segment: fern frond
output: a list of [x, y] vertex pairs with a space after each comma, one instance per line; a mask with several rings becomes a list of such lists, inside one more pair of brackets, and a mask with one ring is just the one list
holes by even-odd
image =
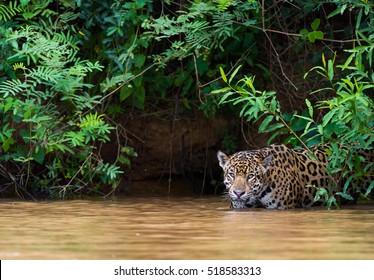
[[3, 82], [0, 86], [0, 94], [2, 98], [6, 98], [7, 96], [12, 95], [14, 96], [18, 94], [19, 93], [23, 92], [30, 87], [30, 85], [18, 79], [13, 79], [15, 80], [8, 80]]
[[22, 9], [20, 5], [18, 5], [17, 1], [10, 1], [8, 5], [8, 6], [1, 4], [0, 5], [0, 20], [4, 20], [7, 21], [9, 20], [20, 12], [22, 11]]
[[[30, 98], [34, 98], [41, 101], [47, 101], [49, 102], [55, 97], [56, 93], [55, 91], [45, 88], [41, 91], [36, 88], [33, 86], [32, 85], [28, 91], [28, 93]], [[50, 112], [56, 112], [57, 114], [57, 109], [51, 109]]]
[[114, 164], [104, 163], [106, 164], [102, 164], [97, 167], [97, 171], [99, 172], [101, 180], [105, 183], [114, 181], [114, 180], [118, 178], [119, 175], [123, 173], [123, 171], [121, 171], [119, 166], [117, 166]]
[[71, 99], [70, 95], [78, 90], [82, 90], [86, 85], [89, 89], [90, 85], [83, 84], [83, 79], [80, 77], [69, 76], [65, 76], [64, 79], [61, 80], [52, 87], [53, 90], [60, 92], [68, 96], [67, 97], [67, 98], [63, 100], [69, 100]]
[[21, 63], [14, 63], [12, 67], [13, 69], [13, 71], [15, 71], [19, 69], [24, 70], [24, 71], [27, 70], [27, 69], [23, 63], [24, 62], [19, 62]]
[[84, 92], [80, 94], [82, 95], [70, 95], [66, 94], [65, 96], [61, 98], [62, 101], [67, 100], [71, 102], [73, 102], [77, 109], [81, 111], [89, 109], [93, 109], [96, 105], [100, 104], [101, 95], [90, 96], [87, 92]]
[[75, 20], [79, 17], [79, 14], [77, 13], [70, 12], [66, 12], [62, 14], [59, 17], [59, 18], [63, 24], [64, 22], [65, 24]]
[[63, 71], [60, 70], [62, 69], [49, 67], [41, 66], [37, 66], [39, 67], [30, 70], [26, 76], [36, 81], [41, 84], [43, 81], [48, 82], [52, 82], [53, 84], [57, 83], [64, 78]]
[[101, 71], [104, 67], [98, 62], [93, 63], [89, 61], [78, 61], [80, 62], [73, 66], [69, 68], [69, 74], [74, 76], [85, 77], [88, 72], [92, 72], [95, 70]]
[[94, 126], [103, 125], [104, 123], [104, 115], [102, 114], [98, 115], [97, 111], [93, 114], [94, 113], [90, 113], [86, 115], [82, 118], [82, 122], [78, 125], [82, 128], [83, 127], [90, 127]]
[[[27, 26], [18, 31], [14, 31], [8, 40], [13, 40], [17, 41], [21, 40], [26, 39], [21, 48], [16, 54], [8, 58], [9, 59], [16, 57], [21, 57], [23, 56], [29, 59], [31, 58], [35, 64], [38, 60], [42, 60], [41, 63], [45, 66], [54, 67], [58, 67], [63, 68], [67, 63], [71, 62], [77, 50], [73, 50], [68, 44], [63, 44], [56, 40], [48, 38], [41, 33], [35, 30], [35, 28]], [[31, 62], [27, 61], [29, 63]]]
[[54, 34], [53, 40], [60, 43], [60, 44], [67, 45], [74, 49], [75, 50], [79, 50], [78, 43], [79, 45], [79, 40], [75, 37], [70, 34], [70, 32], [69, 30], [66, 34], [62, 32], [60, 33], [54, 33], [53, 36]]

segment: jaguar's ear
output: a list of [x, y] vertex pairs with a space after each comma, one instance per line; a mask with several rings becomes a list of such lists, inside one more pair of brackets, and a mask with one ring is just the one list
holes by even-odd
[[261, 162], [260, 160], [260, 165], [262, 169], [263, 173], [267, 173], [265, 172], [269, 169], [271, 161], [273, 157], [271, 154], [269, 155], [264, 159]]
[[219, 161], [219, 165], [223, 168], [225, 167], [225, 165], [229, 159], [229, 157], [224, 153], [220, 151], [218, 151], [217, 156], [217, 157]]

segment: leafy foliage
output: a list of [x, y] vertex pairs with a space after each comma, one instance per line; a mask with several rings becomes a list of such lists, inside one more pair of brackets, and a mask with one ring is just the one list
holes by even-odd
[[0, 20], [9, 20], [11, 19], [18, 14], [22, 10], [20, 6], [17, 3], [17, 1], [11, 1], [7, 4], [9, 5], [0, 4]]
[[28, 199], [43, 194], [47, 197], [63, 197], [89, 191], [94, 190], [99, 182], [115, 185], [121, 172], [115, 164], [103, 163], [95, 147], [97, 143], [109, 141], [109, 133], [114, 129], [105, 122], [104, 116], [93, 111], [99, 103], [100, 95], [89, 92], [93, 85], [85, 81], [90, 73], [103, 70], [103, 66], [98, 63], [80, 59], [77, 55], [77, 41], [63, 31], [50, 28], [46, 30], [29, 25], [7, 30], [5, 40], [1, 41], [2, 46], [9, 46], [12, 54], [6, 58], [5, 64], [14, 65], [0, 83], [0, 112], [2, 127], [0, 134], [0, 162], [2, 174], [8, 181], [6, 186], [13, 186], [17, 194]]
[[[230, 117], [238, 113], [251, 125], [255, 123], [259, 131], [271, 133], [269, 139], [307, 146], [324, 142], [331, 142], [331, 172], [345, 176], [345, 170], [358, 167], [361, 158], [356, 152], [362, 148], [372, 149], [372, 98], [373, 8], [370, 1], [349, 0], [345, 1], [275, 1], [198, 0], [194, 1], [112, 0], [108, 1], [54, 0], [13, 0], [0, 2], [0, 171], [6, 182], [4, 188], [12, 188], [25, 198], [44, 193], [47, 197], [64, 197], [88, 191], [99, 191], [99, 184], [115, 187], [122, 171], [117, 164], [130, 169], [131, 159], [138, 153], [126, 145], [118, 147], [116, 160], [112, 163], [103, 162], [100, 152], [101, 144], [110, 141], [110, 134], [115, 133], [118, 139], [121, 133], [115, 130], [117, 116], [137, 110], [156, 115], [161, 112], [171, 119], [200, 109], [208, 118], [223, 113]], [[239, 135], [229, 132], [221, 143], [228, 149], [238, 149]], [[368, 173], [370, 167], [364, 167], [358, 174]], [[345, 150], [354, 143], [353, 154]], [[120, 139], [117, 143], [127, 143], [127, 139]], [[342, 171], [344, 162], [350, 166]], [[371, 193], [372, 185], [365, 193]]]
[[[221, 67], [222, 80], [229, 86], [211, 92], [220, 95], [220, 104], [229, 103], [236, 105], [240, 104], [240, 116], [245, 117], [247, 121], [260, 121], [259, 132], [271, 132], [269, 143], [280, 135], [286, 133], [290, 135], [286, 142], [302, 145], [307, 149], [310, 144], [323, 143], [330, 143], [327, 151], [330, 155], [329, 164], [327, 170], [335, 179], [342, 188], [336, 191], [337, 185], [332, 183], [331, 189], [320, 189], [317, 193], [316, 201], [323, 196], [328, 203], [329, 208], [333, 205], [338, 205], [335, 195], [341, 196], [345, 199], [352, 199], [351, 194], [347, 193], [349, 184], [354, 184], [356, 191], [367, 197], [372, 191], [374, 184], [364, 187], [362, 185], [362, 178], [372, 178], [374, 168], [373, 155], [374, 130], [374, 102], [372, 94], [374, 86], [374, 76], [371, 70], [374, 45], [373, 37], [374, 29], [361, 22], [363, 14], [366, 13], [370, 17], [365, 20], [371, 22], [372, 10], [366, 6], [358, 5], [353, 7], [361, 7], [358, 11], [358, 20], [356, 24], [356, 38], [357, 46], [344, 50], [350, 54], [342, 64], [336, 66], [336, 55], [331, 59], [326, 59], [322, 53], [322, 66], [316, 66], [306, 73], [306, 78], [311, 72], [316, 72], [326, 80], [328, 85], [312, 92], [313, 96], [319, 94], [319, 101], [313, 105], [310, 100], [306, 99], [306, 110], [301, 114], [294, 113], [290, 119], [287, 113], [283, 112], [274, 91], [257, 91], [254, 86], [254, 77], [244, 77], [233, 85], [233, 81], [239, 69], [238, 67], [228, 78]], [[293, 123], [302, 121], [303, 132], [299, 134]], [[312, 23], [313, 31], [317, 29], [320, 21]], [[323, 114], [322, 118], [316, 119], [319, 111]], [[341, 5], [337, 10], [342, 11]], [[331, 15], [337, 14], [334, 11]], [[322, 35], [319, 39], [323, 39]]]

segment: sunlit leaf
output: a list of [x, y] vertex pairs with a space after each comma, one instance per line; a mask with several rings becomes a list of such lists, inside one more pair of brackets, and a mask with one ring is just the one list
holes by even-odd
[[[242, 66], [243, 65], [241, 65], [237, 67], [230, 76], [229, 83], [230, 85], [233, 79], [236, 75], [238, 71], [239, 71]], [[222, 71], [221, 74], [222, 76]], [[220, 69], [222, 69], [221, 67]]]
[[219, 68], [221, 75], [222, 78], [225, 83], [227, 83], [227, 78], [222, 67], [219, 67]]
[[313, 117], [313, 107], [311, 103], [308, 99], [305, 99], [306, 104], [308, 109], [309, 115], [312, 119]]
[[328, 60], [328, 64], [327, 68], [328, 72], [328, 78], [331, 82], [333, 80], [334, 76], [334, 69], [333, 62], [332, 60]]

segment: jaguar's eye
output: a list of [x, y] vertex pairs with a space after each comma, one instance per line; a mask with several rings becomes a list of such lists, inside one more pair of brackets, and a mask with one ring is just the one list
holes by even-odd
[[232, 180], [234, 176], [231, 174], [227, 174], [225, 177], [230, 180]]
[[252, 182], [255, 178], [254, 176], [247, 176], [247, 181], [248, 183]]

